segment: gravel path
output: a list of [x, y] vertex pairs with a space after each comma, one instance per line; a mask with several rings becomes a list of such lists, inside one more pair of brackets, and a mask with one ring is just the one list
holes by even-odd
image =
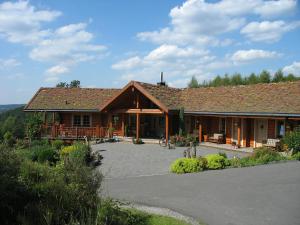
[[[98, 151], [104, 157], [103, 162], [100, 168], [105, 178], [117, 178], [130, 177], [147, 176], [168, 174], [170, 165], [174, 160], [183, 156], [183, 152], [187, 147], [177, 147], [176, 149], [168, 150], [167, 148], [161, 147], [157, 144], [150, 144], [136, 145], [125, 142], [121, 142], [119, 143], [106, 143], [94, 145], [92, 147], [93, 151]], [[221, 152], [225, 152], [229, 158], [236, 156], [242, 157], [246, 155], [246, 153], [227, 151], [201, 146], [202, 147], [197, 147], [197, 155], [203, 155]]]

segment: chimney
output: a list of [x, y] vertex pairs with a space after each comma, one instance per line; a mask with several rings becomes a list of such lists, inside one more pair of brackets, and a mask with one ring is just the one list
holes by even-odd
[[166, 86], [166, 82], [165, 84], [163, 77], [163, 72], [161, 72], [161, 81], [157, 83], [157, 85], [162, 86]]

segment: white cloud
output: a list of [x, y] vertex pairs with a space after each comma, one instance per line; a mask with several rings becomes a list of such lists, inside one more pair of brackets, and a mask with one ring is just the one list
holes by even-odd
[[294, 62], [290, 65], [284, 67], [283, 70], [284, 73], [287, 74], [291, 73], [295, 75], [300, 76], [300, 61], [296, 61]]
[[21, 64], [20, 62], [13, 58], [8, 58], [10, 59], [0, 59], [0, 69], [5, 69], [15, 67], [20, 65]]
[[37, 10], [34, 6], [30, 5], [28, 1], [18, 1], [16, 2], [5, 2], [0, 5], [0, 37], [5, 38], [8, 42], [27, 44], [34, 44], [42, 39], [49, 34], [49, 31], [41, 28], [42, 23], [48, 22], [52, 21], [62, 14], [58, 11], [44, 10]]
[[124, 70], [122, 69], [126, 70], [134, 68], [139, 65], [142, 61], [142, 59], [140, 57], [136, 56], [134, 57], [132, 57], [125, 60], [122, 60], [112, 65], [112, 68], [118, 70]]
[[245, 35], [248, 38], [252, 41], [261, 42], [269, 42], [271, 43], [280, 40], [283, 34], [299, 27], [300, 27], [300, 21], [290, 22], [292, 23], [287, 23], [281, 20], [277, 20], [279, 21], [269, 21], [255, 22], [251, 22], [244, 27], [241, 31], [241, 34]]
[[295, 10], [297, 5], [297, 1], [295, 0], [277, 0], [273, 1], [263, 1], [256, 7], [254, 11], [263, 17], [274, 17], [278, 16], [287, 15]]
[[61, 65], [58, 65], [54, 66], [48, 69], [46, 72], [47, 73], [51, 75], [55, 75], [67, 73], [69, 72], [69, 68], [65, 66]]
[[231, 57], [231, 58], [235, 63], [239, 63], [248, 62], [256, 60], [265, 59], [275, 58], [280, 56], [281, 55], [274, 51], [268, 51], [256, 49], [252, 49], [248, 50], [239, 50], [234, 53]]
[[45, 82], [51, 83], [55, 83], [59, 81], [61, 79], [57, 76], [49, 76], [45, 78]]
[[297, 2], [294, 0], [266, 1], [260, 0], [223, 0], [216, 2], [208, 2], [204, 0], [190, 0], [185, 2], [180, 6], [174, 7], [170, 12], [170, 26], [154, 31], [139, 32], [136, 36], [143, 41], [149, 41], [160, 44], [173, 44], [182, 45], [194, 43], [200, 45], [221, 45], [222, 41], [218, 40], [215, 36], [240, 29], [245, 24], [248, 16], [273, 17], [283, 16], [291, 12], [296, 9]]

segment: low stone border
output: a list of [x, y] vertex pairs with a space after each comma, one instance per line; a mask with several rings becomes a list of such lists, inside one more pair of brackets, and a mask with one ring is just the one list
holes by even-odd
[[180, 220], [184, 221], [192, 225], [200, 225], [200, 223], [196, 220], [194, 218], [190, 217], [169, 209], [168, 208], [164, 208], [149, 206], [133, 203], [128, 203], [130, 204], [121, 205], [122, 208], [125, 208], [130, 209], [130, 208], [142, 211], [150, 214], [154, 214], [164, 216], [171, 217]]

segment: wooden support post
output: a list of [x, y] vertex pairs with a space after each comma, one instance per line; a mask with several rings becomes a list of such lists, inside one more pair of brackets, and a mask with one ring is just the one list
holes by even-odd
[[239, 121], [238, 123], [238, 127], [237, 130], [238, 128], [237, 133], [237, 146], [240, 147], [241, 145], [241, 121]]
[[200, 121], [199, 126], [199, 143], [203, 142], [202, 141], [202, 124]]
[[52, 115], [52, 123], [55, 124], [55, 112], [53, 112]]
[[123, 113], [121, 117], [121, 119], [122, 125], [121, 123], [122, 129], [122, 135], [124, 138], [125, 134], [125, 114]]
[[96, 126], [96, 133], [95, 135], [98, 139], [100, 136], [100, 127], [98, 123]]
[[169, 116], [167, 112], [165, 115], [165, 134], [166, 144], [168, 144], [169, 138]]
[[138, 140], [140, 137], [140, 115], [138, 112], [136, 115], [136, 139]]

